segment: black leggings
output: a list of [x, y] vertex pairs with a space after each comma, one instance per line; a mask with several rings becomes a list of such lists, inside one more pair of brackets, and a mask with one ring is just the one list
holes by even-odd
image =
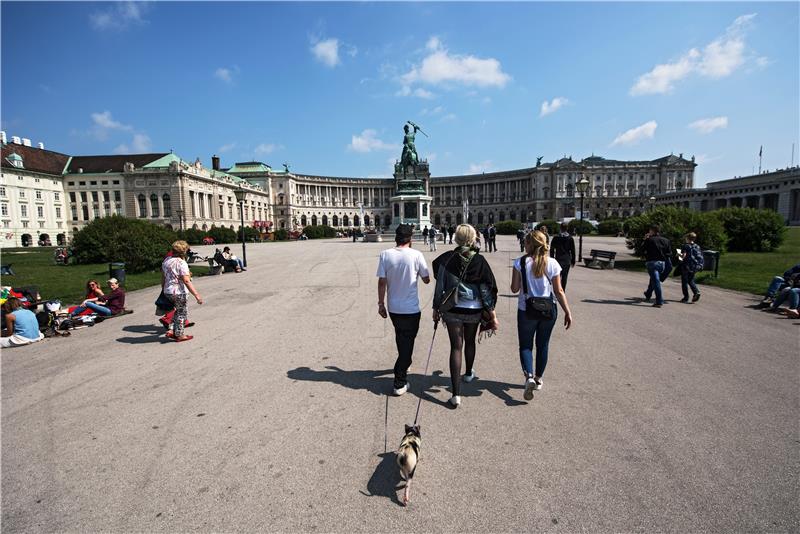
[[452, 390], [452, 395], [457, 396], [460, 391], [460, 385], [462, 358], [462, 347], [464, 347], [464, 355], [466, 359], [466, 364], [467, 374], [473, 370], [476, 351], [476, 335], [480, 324], [447, 323], [447, 329], [450, 341], [450, 367]]

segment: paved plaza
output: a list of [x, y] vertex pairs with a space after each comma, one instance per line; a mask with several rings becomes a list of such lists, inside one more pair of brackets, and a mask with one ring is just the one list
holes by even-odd
[[[556, 327], [543, 388], [530, 403], [523, 400], [516, 330], [516, 297], [510, 295], [510, 264], [520, 251], [513, 237], [498, 238], [499, 252], [487, 255], [499, 283], [500, 334], [479, 344], [476, 362], [477, 381], [462, 387], [462, 407], [449, 410], [448, 341], [442, 327], [436, 335], [430, 377], [421, 377], [433, 331], [429, 308], [434, 285], [422, 286], [423, 320], [410, 373], [411, 393], [388, 398], [396, 353], [391, 323], [377, 316], [376, 264], [379, 251], [392, 245], [333, 240], [249, 245], [249, 272], [196, 279], [205, 304], [190, 302], [193, 342], [167, 343], [153, 313], [158, 287], [129, 294], [128, 303], [135, 313], [32, 346], [2, 352], [2, 527], [4, 532], [362, 531], [745, 532], [796, 532], [800, 529], [799, 332], [796, 321], [750, 309], [757, 297], [704, 286], [700, 303], [680, 305], [680, 285], [670, 279], [665, 290], [669, 304], [658, 310], [641, 301], [647, 274], [577, 267], [570, 274], [567, 292], [575, 322], [569, 331]], [[393, 453], [421, 395], [423, 447], [408, 509], [400, 506], [394, 486], [399, 480]], [[584, 245], [625, 251], [623, 239], [591, 238]], [[430, 263], [436, 254], [416, 242]]]

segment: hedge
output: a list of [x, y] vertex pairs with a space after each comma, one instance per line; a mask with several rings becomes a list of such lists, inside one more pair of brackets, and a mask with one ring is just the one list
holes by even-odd
[[303, 232], [309, 239], [330, 238], [336, 237], [336, 229], [329, 226], [317, 225], [310, 226], [306, 226], [303, 230]]
[[623, 228], [623, 222], [619, 219], [605, 219], [607, 220], [600, 221], [598, 225], [597, 231], [599, 235], [611, 235], [616, 236]]
[[772, 210], [734, 207], [717, 210], [711, 213], [715, 215], [723, 226], [728, 237], [727, 250], [734, 252], [767, 252], [777, 249], [783, 242], [786, 235], [786, 229], [783, 219], [780, 214]]
[[553, 220], [545, 220], [535, 225], [535, 229], [539, 229], [542, 226], [546, 226], [548, 229], [549, 235], [555, 235], [559, 233], [560, 229], [560, 225], [557, 221]]
[[681, 208], [669, 207], [660, 207], [651, 210], [641, 215], [626, 219], [624, 225], [628, 238], [626, 243], [628, 248], [632, 249], [637, 256], [644, 257], [644, 237], [654, 223], [661, 227], [661, 235], [672, 241], [673, 249], [679, 248], [684, 241], [684, 235], [689, 232], [695, 232], [698, 236], [696, 241], [704, 250], [711, 249], [724, 252], [728, 238], [723, 226], [718, 217], [712, 212], [699, 212]]
[[568, 228], [569, 232], [573, 234], [584, 235], [588, 235], [594, 232], [594, 226], [586, 220], [582, 221], [579, 219], [574, 219], [568, 222]]
[[507, 220], [499, 222], [495, 225], [497, 234], [502, 235], [516, 235], [517, 231], [523, 228], [523, 223], [515, 220]]

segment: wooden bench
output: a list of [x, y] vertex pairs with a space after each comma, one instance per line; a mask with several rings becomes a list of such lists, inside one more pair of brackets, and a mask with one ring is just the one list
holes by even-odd
[[606, 267], [613, 269], [614, 268], [616, 252], [600, 250], [590, 250], [590, 257], [584, 258], [584, 262], [587, 267], [606, 269]]

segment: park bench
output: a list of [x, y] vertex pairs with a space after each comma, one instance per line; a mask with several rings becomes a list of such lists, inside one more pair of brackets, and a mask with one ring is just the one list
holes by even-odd
[[590, 250], [590, 257], [584, 258], [584, 262], [587, 267], [598, 268], [604, 269], [608, 267], [612, 269], [614, 268], [616, 252], [611, 251], [597, 250]]
[[0, 266], [0, 275], [6, 276], [7, 275], [11, 276], [15, 275], [10, 263], [9, 265], [4, 265]]
[[225, 268], [223, 264], [218, 263], [213, 257], [208, 257], [209, 273], [211, 275], [219, 275], [223, 273]]

